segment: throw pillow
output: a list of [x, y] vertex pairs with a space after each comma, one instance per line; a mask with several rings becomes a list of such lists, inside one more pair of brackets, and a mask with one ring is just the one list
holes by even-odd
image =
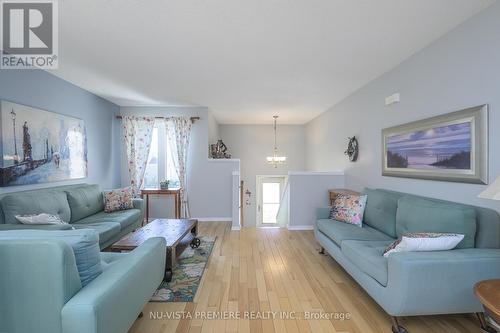
[[25, 224], [31, 225], [58, 224], [67, 224], [67, 222], [63, 221], [58, 215], [43, 213], [39, 214], [31, 214], [19, 215], [15, 215], [15, 217], [20, 223]]
[[455, 248], [460, 242], [464, 238], [464, 234], [438, 233], [406, 233], [386, 248], [383, 255], [385, 257], [392, 253], [399, 252], [416, 252], [431, 251], [450, 250]]
[[117, 189], [110, 191], [104, 193], [105, 204], [104, 211], [108, 213], [121, 210], [125, 210], [133, 208], [133, 195], [132, 190], [129, 186], [125, 188]]
[[41, 230], [16, 230], [4, 231], [0, 233], [0, 240], [18, 239], [29, 240], [52, 240], [63, 241], [71, 247], [75, 256], [75, 260], [82, 286], [85, 286], [102, 273], [101, 259], [99, 243], [99, 237], [95, 230], [89, 229], [82, 229], [78, 230], [51, 231]]
[[363, 217], [367, 199], [366, 195], [357, 196], [359, 195], [339, 194], [336, 198], [331, 209], [330, 218], [338, 221], [356, 225], [360, 227], [362, 226]]

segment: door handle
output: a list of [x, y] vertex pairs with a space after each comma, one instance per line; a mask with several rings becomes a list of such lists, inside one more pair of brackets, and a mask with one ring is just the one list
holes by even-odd
[[261, 210], [261, 207], [259, 203], [258, 208], [258, 212], [262, 211]]

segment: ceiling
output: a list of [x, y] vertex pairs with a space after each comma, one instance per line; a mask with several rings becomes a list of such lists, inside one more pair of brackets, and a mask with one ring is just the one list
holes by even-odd
[[280, 114], [280, 123], [301, 124], [312, 119], [370, 81], [391, 69], [413, 54], [491, 4], [494, 0], [220, 0], [66, 0], [59, 2], [59, 32], [60, 36], [59, 69], [52, 72], [56, 75], [122, 106], [154, 105], [203, 106], [210, 108], [219, 123], [271, 123], [273, 114]]

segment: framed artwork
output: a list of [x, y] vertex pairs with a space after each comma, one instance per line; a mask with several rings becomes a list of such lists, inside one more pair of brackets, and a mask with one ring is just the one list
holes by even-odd
[[86, 128], [83, 120], [31, 107], [2, 100], [0, 106], [0, 186], [24, 185], [83, 178], [87, 176], [87, 149]]
[[488, 184], [488, 105], [482, 105], [471, 108], [382, 130], [382, 176], [404, 177], [446, 181], [484, 184]]

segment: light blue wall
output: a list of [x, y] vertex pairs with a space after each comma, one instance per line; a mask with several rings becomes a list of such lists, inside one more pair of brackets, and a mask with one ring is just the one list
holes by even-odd
[[[381, 177], [381, 129], [486, 103], [490, 104], [490, 180], [500, 175], [500, 3], [496, 3], [409, 59], [396, 68], [370, 83], [306, 125], [307, 137], [308, 169], [318, 171], [345, 170], [347, 187], [361, 190], [364, 186], [385, 188], [490, 207], [500, 210], [500, 202], [478, 199], [477, 196], [486, 186], [455, 183], [385, 177]], [[359, 161], [355, 163], [349, 163], [343, 153], [347, 144], [347, 136], [358, 136], [361, 147]], [[396, 92], [401, 92], [401, 103], [387, 108], [384, 104], [384, 98]]]
[[[232, 216], [232, 204], [233, 200], [232, 191], [232, 171], [239, 171], [239, 160], [214, 160], [208, 158], [209, 134], [209, 110], [204, 107], [122, 107], [120, 111], [122, 115], [158, 116], [166, 117], [175, 116], [196, 116], [201, 117], [192, 126], [187, 168], [188, 172], [188, 183], [187, 190], [191, 217], [212, 220], [230, 220]], [[163, 197], [150, 205], [152, 217], [159, 217], [172, 216], [172, 211]], [[119, 145], [122, 151], [121, 156], [122, 165], [121, 172], [123, 186], [129, 186], [130, 182], [124, 145], [122, 141]], [[117, 132], [119, 139], [122, 135]]]
[[0, 193], [66, 184], [86, 182], [99, 184], [104, 188], [112, 188], [120, 185], [119, 162], [116, 152], [113, 151], [113, 114], [119, 112], [118, 106], [49, 73], [41, 70], [0, 70], [0, 99], [2, 99], [84, 119], [87, 129], [88, 155], [88, 177], [85, 179], [54, 183], [49, 183], [26, 186], [16, 186], [0, 188]]
[[286, 176], [289, 171], [303, 171], [305, 168], [305, 162], [304, 158], [305, 152], [305, 128], [301, 125], [282, 125], [278, 124], [277, 135], [278, 153], [287, 157], [286, 163], [278, 168], [275, 168], [266, 162], [266, 157], [273, 155], [273, 142], [274, 138], [273, 129], [273, 125], [247, 125], [225, 124], [219, 126], [219, 133], [221, 138], [227, 146], [229, 152], [233, 158], [240, 159], [241, 163], [241, 180], [244, 181], [244, 191], [251, 191], [251, 197], [245, 195], [244, 216], [244, 226], [251, 227], [256, 225], [258, 216], [257, 211], [257, 187], [257, 176]]

